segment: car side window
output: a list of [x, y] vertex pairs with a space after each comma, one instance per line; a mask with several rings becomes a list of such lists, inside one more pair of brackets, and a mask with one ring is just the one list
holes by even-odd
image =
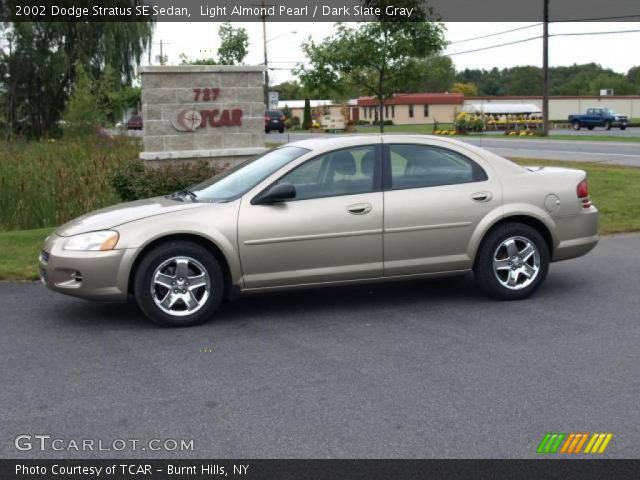
[[392, 190], [401, 189], [430, 187], [478, 182], [487, 180], [486, 172], [476, 163], [465, 156], [454, 151], [434, 146], [410, 144], [393, 144], [388, 147], [389, 174], [387, 182]]
[[292, 183], [296, 189], [296, 195], [295, 200], [301, 200], [326, 197], [366, 193], [375, 191], [374, 175], [376, 158], [375, 146], [361, 146], [333, 151], [307, 161], [281, 177], [277, 183]]

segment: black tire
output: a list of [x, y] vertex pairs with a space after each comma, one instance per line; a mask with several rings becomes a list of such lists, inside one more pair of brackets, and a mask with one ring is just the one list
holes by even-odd
[[265, 128], [265, 134], [269, 134], [270, 133], [270, 129], [269, 128]]
[[621, 125], [620, 128], [620, 130], [626, 130], [627, 126], [625, 125]]
[[[548, 248], [544, 239], [538, 231], [529, 225], [514, 222], [501, 224], [488, 232], [482, 242], [477, 253], [474, 266], [474, 275], [479, 287], [488, 295], [499, 300], [517, 300], [526, 298], [534, 292], [543, 282], [548, 272], [550, 259]], [[517, 243], [525, 246], [523, 239], [531, 243], [537, 253], [539, 261], [538, 269], [532, 281], [526, 285], [528, 278], [524, 273], [515, 273], [517, 282], [522, 281], [516, 290], [517, 284], [512, 289], [504, 285], [500, 279], [505, 271], [508, 279], [511, 274], [511, 270], [502, 270], [498, 274], [494, 269], [494, 256], [502, 255], [502, 243], [513, 238], [518, 238]], [[526, 262], [530, 265], [535, 262], [535, 254]], [[506, 262], [511, 261], [511, 258], [499, 259]], [[512, 266], [504, 268], [517, 269]], [[516, 263], [521, 261], [516, 259]]]
[[594, 129], [594, 127], [593, 126], [589, 126], [587, 127], [589, 131], [595, 130]]
[[[224, 296], [225, 286], [222, 269], [217, 259], [204, 247], [195, 243], [187, 241], [168, 241], [157, 246], [146, 254], [136, 269], [134, 280], [134, 293], [136, 301], [147, 317], [157, 325], [169, 327], [180, 327], [196, 325], [210, 320], [220, 304]], [[200, 274], [199, 270], [208, 275], [209, 287], [205, 286], [197, 287], [193, 290], [194, 302], [203, 301], [194, 313], [188, 315], [187, 303], [180, 298], [174, 304], [175, 313], [167, 313], [156, 303], [154, 296], [162, 296], [165, 290], [170, 290], [166, 295], [171, 295], [170, 288], [152, 285], [156, 270], [164, 264], [168, 262], [165, 272], [171, 272], [172, 260], [179, 257], [183, 264], [185, 258], [191, 260], [187, 268], [189, 273]], [[191, 291], [189, 283], [183, 284], [177, 277], [179, 271], [174, 271], [176, 288], [174, 292], [178, 295]], [[188, 274], [185, 281], [190, 279]]]
[[606, 121], [604, 125], [604, 126], [606, 130], [611, 130], [612, 125], [610, 121]]
[[573, 130], [577, 131], [581, 129], [581, 125], [580, 122], [576, 121], [574, 121], [573, 123], [572, 121], [572, 126]]
[[283, 134], [284, 132], [284, 128], [282, 128], [278, 130], [280, 134]]

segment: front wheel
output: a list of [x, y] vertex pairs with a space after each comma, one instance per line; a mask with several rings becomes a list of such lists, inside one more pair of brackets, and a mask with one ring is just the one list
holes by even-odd
[[627, 126], [628, 125], [621, 125], [620, 128], [620, 130], [626, 130]]
[[478, 251], [474, 267], [474, 275], [481, 289], [487, 294], [495, 298], [505, 300], [514, 300], [526, 298], [534, 292], [543, 282], [548, 272], [550, 259], [547, 245], [541, 234], [529, 225], [517, 223], [507, 223], [491, 230], [484, 239]]
[[134, 290], [136, 301], [147, 317], [154, 323], [164, 326], [189, 326], [203, 323], [211, 318], [223, 299], [224, 289], [224, 279], [219, 262], [209, 251], [200, 245], [186, 241], [171, 241], [159, 245], [146, 254], [136, 271], [134, 279]]

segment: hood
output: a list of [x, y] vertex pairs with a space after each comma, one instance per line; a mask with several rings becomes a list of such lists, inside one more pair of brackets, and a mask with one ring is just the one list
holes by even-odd
[[211, 204], [207, 202], [201, 203], [193, 203], [188, 200], [183, 202], [162, 197], [124, 203], [94, 211], [69, 221], [57, 229], [55, 233], [60, 236], [70, 236], [93, 231], [107, 230], [123, 224], [149, 217], [198, 208], [202, 208]]

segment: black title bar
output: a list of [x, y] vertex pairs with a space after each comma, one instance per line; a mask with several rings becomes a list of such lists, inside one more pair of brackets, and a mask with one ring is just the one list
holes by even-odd
[[[415, 2], [408, 0], [279, 0], [172, 0], [6, 0], [2, 4], [0, 12], [4, 21], [68, 21], [101, 22], [143, 21], [152, 18], [159, 22], [249, 22], [254, 21], [287, 22], [357, 22], [378, 20], [401, 21], [421, 21], [425, 20], [497, 22], [515, 21], [522, 22], [543, 21], [543, 0], [422, 0], [417, 8]], [[640, 2], [632, 0], [550, 0], [550, 20], [558, 22], [577, 21], [615, 21], [640, 22]]]
[[49, 460], [0, 460], [0, 479], [5, 480], [42, 480], [97, 479], [130, 480], [150, 479], [159, 480], [208, 480], [212, 479], [253, 480], [404, 480], [471, 479], [475, 480], [524, 479], [577, 479], [584, 480], [612, 478], [623, 480], [640, 478], [640, 460], [588, 460], [582, 459], [562, 460], [558, 459], [548, 460], [116, 460]]

